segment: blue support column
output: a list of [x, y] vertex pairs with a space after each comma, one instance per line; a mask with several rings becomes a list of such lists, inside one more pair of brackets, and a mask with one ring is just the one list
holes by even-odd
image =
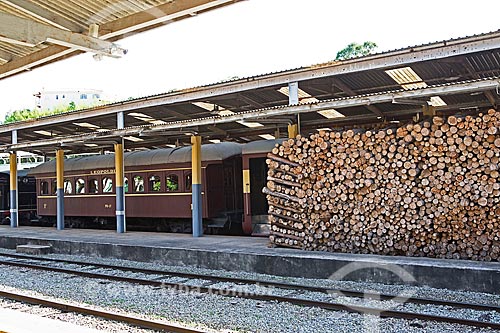
[[18, 183], [17, 168], [17, 155], [14, 151], [10, 155], [10, 214], [10, 225], [13, 229], [19, 226], [18, 210], [18, 194], [17, 187]]
[[64, 230], [64, 150], [60, 149], [56, 151], [56, 170], [57, 188], [56, 192], [57, 196], [57, 230]]
[[125, 233], [126, 231], [125, 201], [124, 182], [124, 166], [123, 147], [123, 143], [115, 144], [115, 165], [116, 187], [116, 213], [117, 229], [117, 233]]
[[193, 237], [201, 237], [203, 234], [202, 216], [203, 208], [202, 204], [201, 183], [201, 136], [191, 136], [192, 152], [192, 233]]

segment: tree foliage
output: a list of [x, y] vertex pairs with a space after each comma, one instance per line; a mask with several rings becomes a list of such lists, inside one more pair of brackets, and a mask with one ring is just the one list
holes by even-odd
[[362, 44], [351, 43], [346, 47], [338, 52], [335, 60], [344, 60], [353, 58], [363, 56], [370, 54], [377, 48], [377, 44], [373, 42], [367, 41]]
[[32, 119], [36, 119], [42, 117], [59, 114], [71, 111], [74, 111], [78, 109], [82, 109], [96, 106], [102, 104], [107, 103], [103, 101], [92, 105], [81, 105], [77, 107], [75, 103], [71, 102], [66, 106], [62, 106], [51, 109], [47, 109], [43, 110], [38, 108], [30, 109], [25, 109], [13, 111], [6, 114], [3, 122], [1, 123], [5, 124]]

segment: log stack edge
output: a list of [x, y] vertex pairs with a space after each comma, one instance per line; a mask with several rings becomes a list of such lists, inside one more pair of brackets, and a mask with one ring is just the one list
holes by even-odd
[[500, 112], [492, 110], [475, 116], [434, 117], [425, 121], [375, 130], [320, 131], [310, 136], [286, 140], [268, 155], [267, 163], [269, 168], [267, 186], [263, 191], [267, 196], [271, 229], [270, 240], [273, 245], [304, 249], [338, 252], [361, 253], [498, 261], [500, 257], [500, 189], [499, 170], [500, 148]]

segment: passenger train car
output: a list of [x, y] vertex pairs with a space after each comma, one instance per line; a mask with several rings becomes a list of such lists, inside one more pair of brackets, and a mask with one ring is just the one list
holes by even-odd
[[[202, 189], [203, 217], [205, 232], [231, 234], [265, 234], [267, 221], [267, 201], [261, 191], [265, 185], [267, 174], [265, 158], [278, 141], [267, 140], [243, 144], [226, 142], [202, 145]], [[191, 232], [191, 147], [172, 148], [124, 153], [125, 177], [126, 215], [128, 228], [174, 232]], [[114, 155], [110, 154], [66, 159], [64, 163], [65, 222], [68, 227], [115, 227]], [[55, 161], [49, 161], [31, 170], [29, 174], [36, 178], [37, 213], [42, 223], [55, 224], [56, 216], [56, 188]]]
[[[18, 191], [18, 212], [19, 220], [23, 222], [23, 224], [29, 224], [32, 220], [36, 220], [36, 202], [35, 179], [27, 176], [28, 170], [18, 170], [18, 183], [17, 187]], [[0, 224], [10, 224], [10, 170], [0, 170]]]

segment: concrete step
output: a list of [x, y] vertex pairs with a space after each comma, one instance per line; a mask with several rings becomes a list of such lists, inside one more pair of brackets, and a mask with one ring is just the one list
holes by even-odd
[[52, 253], [52, 246], [46, 245], [42, 245], [26, 244], [24, 245], [17, 245], [16, 248], [16, 252], [19, 253], [34, 255], [42, 255]]

